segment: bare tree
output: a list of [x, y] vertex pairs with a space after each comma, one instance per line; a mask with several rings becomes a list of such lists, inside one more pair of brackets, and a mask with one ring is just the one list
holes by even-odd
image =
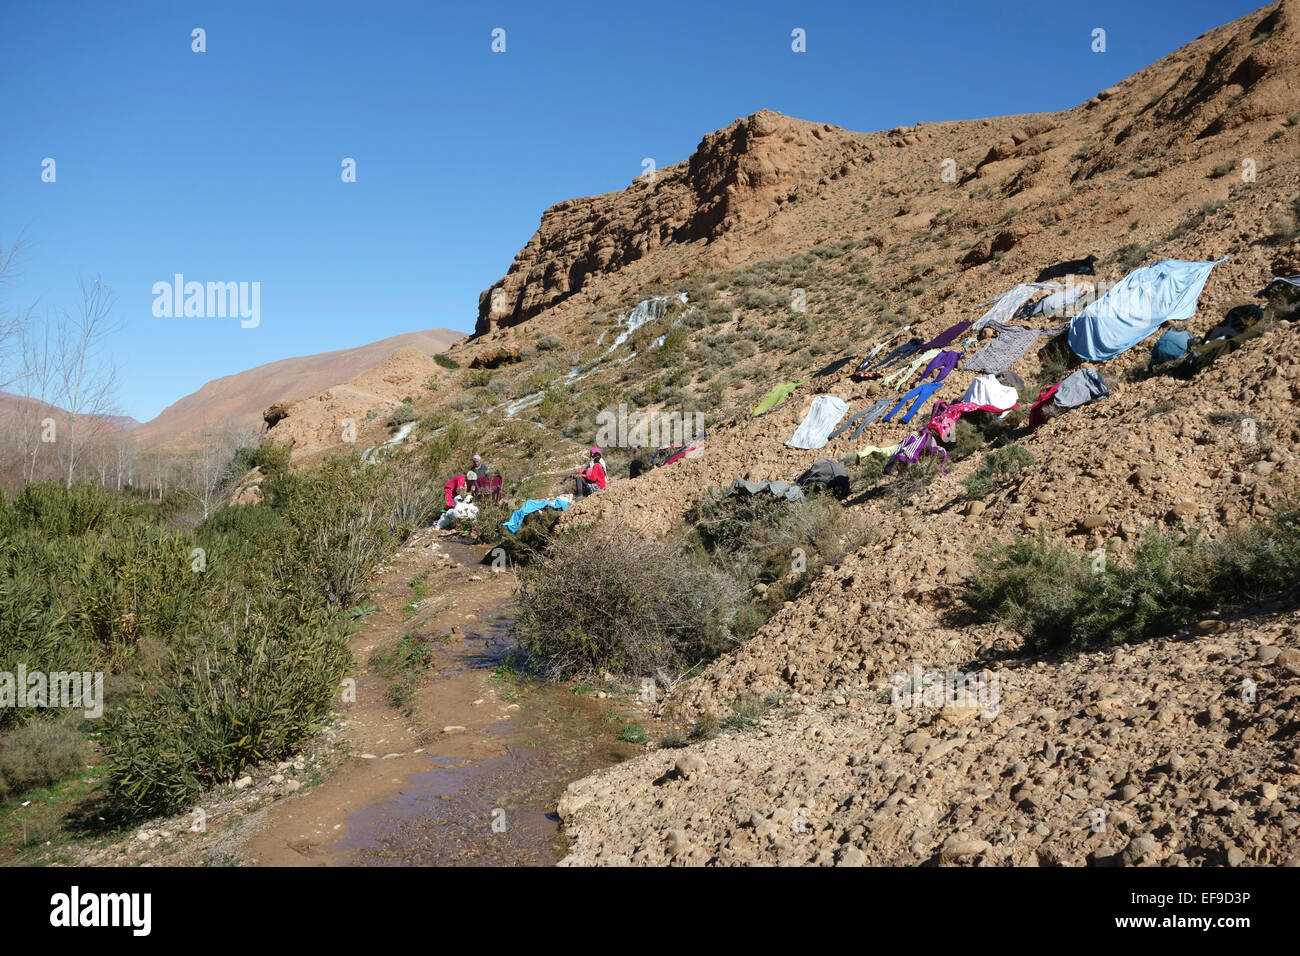
[[105, 338], [117, 329], [110, 319], [115, 296], [97, 277], [92, 283], [81, 282], [82, 303], [76, 316], [65, 314], [58, 333], [58, 379], [60, 403], [69, 415], [66, 440], [59, 443], [66, 466], [66, 486], [70, 487], [74, 480], [80, 442], [84, 440], [84, 431], [95, 426], [93, 417], [109, 412], [117, 372], [111, 365], [100, 362], [97, 353]]
[[208, 518], [229, 476], [230, 461], [236, 449], [234, 442], [237, 433], [229, 421], [224, 428], [208, 427], [206, 422], [200, 434], [200, 447], [194, 451], [191, 465], [189, 487], [182, 489], [202, 505], [204, 520]]
[[[11, 312], [0, 300], [0, 388], [5, 388], [15, 380], [16, 376], [9, 364], [9, 360], [14, 342], [30, 320], [31, 308], [18, 313]], [[8, 247], [0, 246], [0, 287], [7, 285], [14, 276], [14, 268], [22, 247], [22, 240], [21, 236]]]
[[22, 330], [20, 337], [20, 362], [18, 382], [24, 399], [19, 410], [19, 432], [24, 461], [25, 481], [29, 483], [36, 480], [38, 459], [48, 433], [47, 421], [51, 416], [52, 409], [49, 403], [54, 376], [53, 355], [50, 339], [50, 324], [48, 319], [38, 328], [29, 322]]
[[135, 438], [127, 431], [123, 431], [116, 438], [116, 488], [120, 491], [125, 485], [134, 485]]

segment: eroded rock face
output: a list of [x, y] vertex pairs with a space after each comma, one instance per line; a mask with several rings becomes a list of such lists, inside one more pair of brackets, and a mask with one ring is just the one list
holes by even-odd
[[288, 416], [289, 412], [285, 403], [276, 403], [269, 407], [263, 414], [263, 418], [267, 428], [268, 429], [274, 428], [277, 424]]
[[561, 202], [545, 211], [538, 230], [516, 257], [505, 277], [480, 295], [476, 336], [523, 322], [584, 288], [594, 276], [612, 273], [665, 245], [713, 241], [742, 225], [762, 219], [780, 205], [797, 197], [799, 183], [837, 180], [861, 162], [870, 162], [869, 137], [832, 126], [792, 119], [771, 111], [761, 111], [705, 136], [689, 160], [655, 171], [652, 178], [639, 178], [623, 191]]

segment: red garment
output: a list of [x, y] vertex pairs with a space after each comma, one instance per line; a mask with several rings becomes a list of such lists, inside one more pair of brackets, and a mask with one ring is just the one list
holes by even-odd
[[454, 497], [456, 492], [467, 488], [466, 479], [464, 475], [458, 475], [444, 484], [445, 502], [447, 509], [453, 508], [455, 504]]
[[583, 478], [592, 483], [602, 490], [606, 488], [606, 472], [603, 463], [599, 461], [594, 461], [580, 474]]
[[697, 445], [682, 449], [674, 454], [664, 462], [665, 465], [673, 463], [683, 458], [691, 452], [696, 450], [699, 446]]
[[1029, 420], [1029, 429], [1034, 429], [1044, 422], [1044, 405], [1053, 398], [1062, 383], [1058, 383], [1042, 389], [1032, 408]]

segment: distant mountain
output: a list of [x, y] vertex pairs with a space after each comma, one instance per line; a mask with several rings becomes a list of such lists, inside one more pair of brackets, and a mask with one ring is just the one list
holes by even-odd
[[[59, 419], [67, 418], [68, 411], [56, 405], [28, 398], [18, 394], [0, 390], [0, 418], [16, 414], [25, 406], [35, 403], [41, 412], [42, 416], [49, 415]], [[84, 418], [97, 419], [120, 431], [131, 431], [142, 424], [130, 416], [110, 415], [82, 416]]]
[[207, 426], [222, 426], [232, 420], [237, 424], [261, 426], [264, 409], [277, 402], [294, 402], [346, 382], [382, 362], [397, 349], [410, 348], [431, 355], [441, 352], [465, 338], [465, 334], [445, 329], [432, 329], [406, 333], [354, 348], [284, 359], [211, 381], [166, 408], [155, 418], [135, 428], [132, 436], [142, 445], [183, 443]]

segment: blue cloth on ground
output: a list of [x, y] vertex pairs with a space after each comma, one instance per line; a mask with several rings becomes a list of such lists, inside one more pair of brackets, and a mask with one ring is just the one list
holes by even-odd
[[1164, 322], [1185, 320], [1195, 314], [1198, 298], [1214, 266], [1225, 259], [1213, 261], [1190, 261], [1166, 259], [1131, 272], [1103, 295], [1086, 306], [1070, 323], [1068, 339], [1069, 345], [1078, 356], [1089, 361], [1109, 360], [1144, 340]]
[[548, 507], [555, 508], [562, 511], [569, 507], [569, 503], [560, 498], [547, 500], [543, 499], [528, 499], [523, 506], [514, 512], [508, 521], [503, 522], [503, 526], [513, 534], [517, 533], [522, 524], [525, 517], [530, 514]]
[[940, 382], [931, 382], [916, 387], [904, 395], [889, 413], [881, 419], [888, 423], [904, 404], [913, 399], [916, 399], [900, 420], [903, 423], [909, 423], [921, 406], [937, 391], [946, 383]]
[[1152, 350], [1151, 357], [1151, 364], [1157, 364], [1174, 360], [1183, 356], [1186, 352], [1191, 340], [1191, 335], [1183, 330], [1170, 329], [1161, 335]]

